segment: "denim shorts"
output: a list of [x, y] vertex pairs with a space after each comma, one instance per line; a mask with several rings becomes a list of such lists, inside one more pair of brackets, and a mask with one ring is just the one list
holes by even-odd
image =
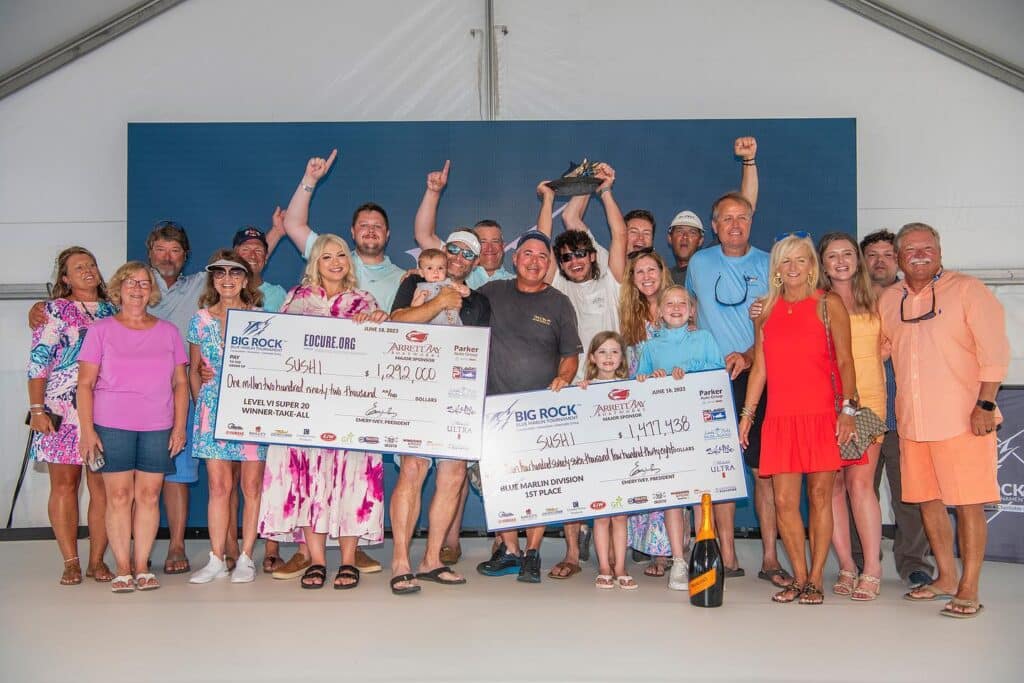
[[168, 446], [171, 430], [135, 431], [104, 427], [98, 424], [94, 426], [102, 443], [105, 465], [99, 472], [108, 473], [125, 472], [135, 470], [148, 473], [161, 474], [169, 474], [175, 472], [175, 466], [169, 454]]

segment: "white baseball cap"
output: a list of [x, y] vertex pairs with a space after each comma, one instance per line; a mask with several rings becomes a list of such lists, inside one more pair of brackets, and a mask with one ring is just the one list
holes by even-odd
[[445, 242], [446, 245], [456, 242], [461, 242], [479, 256], [481, 250], [481, 246], [477, 237], [471, 232], [464, 230], [459, 230], [450, 234]]
[[674, 227], [689, 227], [697, 229], [703, 234], [705, 230], [701, 220], [693, 211], [685, 210], [676, 215], [670, 224], [669, 229], [670, 233]]

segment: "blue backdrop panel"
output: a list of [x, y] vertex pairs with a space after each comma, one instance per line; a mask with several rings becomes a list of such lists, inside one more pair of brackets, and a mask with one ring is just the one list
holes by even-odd
[[998, 430], [998, 476], [1002, 500], [996, 505], [986, 506], [986, 515], [988, 522], [988, 538], [985, 558], [991, 560], [1024, 563], [1024, 387], [1003, 387], [996, 398], [1005, 421]]
[[[816, 235], [836, 229], [856, 233], [856, 132], [854, 119], [737, 120], [516, 122], [128, 124], [128, 255], [145, 260], [145, 238], [155, 221], [173, 219], [187, 227], [193, 252], [186, 271], [200, 270], [212, 250], [229, 244], [233, 232], [246, 223], [267, 228], [274, 206], [286, 207], [310, 156], [325, 156], [336, 146], [340, 155], [329, 175], [320, 182], [312, 202], [310, 223], [318, 232], [336, 232], [349, 240], [352, 209], [365, 201], [375, 201], [387, 209], [392, 227], [388, 253], [398, 266], [413, 267], [413, 218], [423, 193], [426, 174], [451, 159], [451, 175], [437, 215], [440, 235], [488, 217], [499, 222], [510, 240], [537, 221], [536, 183], [559, 176], [571, 162], [585, 157], [609, 162], [616, 170], [615, 194], [623, 211], [643, 207], [653, 212], [658, 222], [654, 246], [671, 261], [665, 236], [667, 224], [680, 209], [694, 210], [710, 228], [710, 205], [718, 195], [739, 187], [741, 166], [731, 153], [734, 138], [745, 135], [757, 136], [761, 192], [753, 232], [753, 244], [768, 250], [776, 233], [802, 228]], [[289, 287], [297, 282], [303, 263], [291, 243], [282, 243], [264, 273], [266, 279]], [[189, 525], [206, 525], [206, 479], [193, 488]], [[598, 238], [608, 242], [602, 208], [594, 201], [584, 217]], [[472, 496], [464, 522], [467, 529], [484, 528], [482, 506]], [[737, 526], [757, 526], [749, 503], [739, 505]], [[387, 466], [386, 491], [394, 485], [395, 471]]]

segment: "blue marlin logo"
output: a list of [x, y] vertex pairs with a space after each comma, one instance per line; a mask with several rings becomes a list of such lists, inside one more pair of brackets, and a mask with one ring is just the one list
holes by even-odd
[[261, 321], [259, 320], [250, 321], [245, 329], [242, 333], [242, 336], [259, 336], [268, 328], [273, 318], [269, 318]]

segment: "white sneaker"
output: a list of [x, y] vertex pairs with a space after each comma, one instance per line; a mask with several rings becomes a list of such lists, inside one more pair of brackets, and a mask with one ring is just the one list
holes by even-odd
[[243, 551], [236, 561], [236, 565], [231, 574], [231, 583], [246, 583], [254, 581], [256, 573], [254, 561]]
[[210, 559], [207, 565], [201, 569], [192, 573], [189, 579], [189, 583], [200, 584], [208, 583], [216, 579], [225, 578], [229, 576], [224, 560], [218, 557], [211, 551], [209, 554]]
[[673, 590], [677, 590], [681, 591], [688, 590], [688, 574], [686, 562], [684, 558], [673, 558], [669, 574], [668, 587]]

